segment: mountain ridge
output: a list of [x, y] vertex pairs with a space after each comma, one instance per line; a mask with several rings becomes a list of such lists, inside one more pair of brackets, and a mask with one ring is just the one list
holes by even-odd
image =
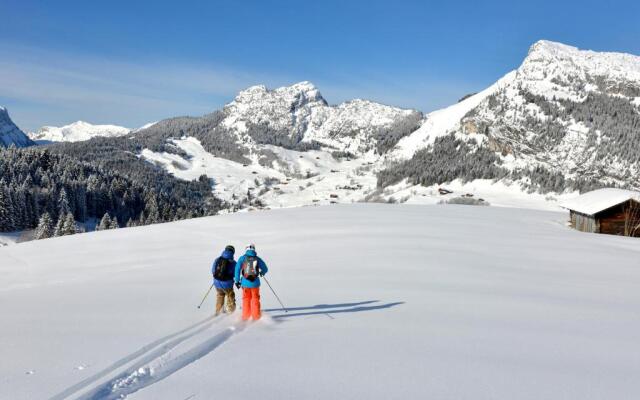
[[39, 142], [73, 142], [89, 140], [95, 137], [113, 137], [126, 135], [132, 131], [128, 128], [115, 125], [96, 125], [83, 121], [79, 120], [70, 124], [59, 127], [51, 126], [43, 126], [35, 132], [31, 132], [27, 135], [33, 140]]

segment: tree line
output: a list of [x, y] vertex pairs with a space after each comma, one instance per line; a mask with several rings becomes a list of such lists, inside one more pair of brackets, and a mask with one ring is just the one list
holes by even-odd
[[40, 238], [72, 234], [82, 230], [78, 223], [83, 224], [93, 219], [102, 221], [96, 228], [102, 229], [149, 224], [206, 215], [214, 215], [222, 206], [222, 202], [212, 195], [210, 178], [203, 176], [192, 182], [181, 181], [150, 165], [148, 171], [135, 156], [126, 163], [121, 159], [113, 160], [121, 168], [112, 168], [103, 158], [92, 161], [82, 160], [49, 148], [35, 147], [19, 149], [12, 147], [7, 149], [0, 149], [0, 231], [4, 232], [35, 229], [34, 236]]

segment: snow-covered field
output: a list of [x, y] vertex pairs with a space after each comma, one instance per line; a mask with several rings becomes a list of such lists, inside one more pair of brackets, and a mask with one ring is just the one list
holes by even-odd
[[[640, 242], [634, 239], [579, 233], [566, 228], [567, 214], [496, 207], [353, 204], [234, 214], [135, 228], [97, 232], [0, 247], [0, 355], [0, 399], [8, 399], [246, 399], [412, 399], [637, 399], [640, 394], [640, 354], [637, 350], [640, 333]], [[261, 292], [267, 317], [256, 323], [242, 324], [236, 315], [212, 320], [213, 296], [200, 311], [196, 307], [209, 284], [209, 264], [227, 242], [240, 247], [251, 240], [270, 266], [269, 280], [291, 311], [283, 313], [265, 284]]]
[[[529, 193], [517, 182], [508, 184], [504, 181], [484, 180], [480, 179], [467, 182], [455, 181], [430, 187], [408, 184], [405, 180], [378, 193], [376, 173], [384, 164], [371, 152], [359, 158], [336, 160], [327, 151], [311, 151], [301, 152], [270, 145], [261, 146], [277, 155], [277, 161], [268, 166], [260, 165], [256, 159], [248, 165], [213, 156], [205, 150], [195, 137], [177, 138], [170, 142], [188, 155], [186, 159], [176, 154], [154, 152], [144, 148], [140, 156], [144, 159], [162, 167], [179, 179], [194, 180], [203, 174], [214, 178], [213, 190], [218, 197], [232, 204], [245, 198], [248, 192], [253, 196], [260, 199], [267, 208], [283, 208], [336, 203], [351, 203], [365, 201], [392, 201], [413, 204], [434, 204], [471, 193], [475, 198], [482, 198], [493, 206], [527, 208], [560, 211], [559, 202], [578, 196], [578, 193], [550, 194]], [[453, 192], [443, 196], [437, 191], [441, 186]]]
[[301, 152], [270, 145], [261, 146], [277, 155], [278, 160], [267, 166], [260, 165], [256, 158], [252, 164], [247, 165], [214, 156], [206, 151], [195, 137], [188, 137], [171, 140], [173, 144], [189, 155], [189, 159], [185, 159], [175, 154], [154, 152], [145, 148], [141, 153], [142, 158], [161, 166], [174, 176], [186, 180], [193, 180], [204, 174], [214, 179], [213, 190], [218, 197], [231, 203], [245, 197], [249, 190], [267, 206], [273, 208], [293, 207], [317, 204], [329, 204], [333, 202], [354, 202], [363, 200], [366, 194], [375, 190], [377, 181], [368, 157], [349, 160], [336, 160], [326, 151], [312, 151]]
[[[496, 181], [485, 179], [478, 179], [468, 182], [463, 182], [457, 179], [446, 184], [426, 187], [421, 185], [412, 185], [405, 180], [396, 185], [387, 187], [383, 192], [383, 198], [389, 198], [408, 204], [436, 204], [445, 203], [453, 199], [472, 195], [471, 199], [482, 199], [492, 206], [505, 207], [525, 208], [552, 211], [562, 211], [560, 204], [564, 201], [578, 197], [580, 193], [574, 192], [564, 193], [560, 195], [553, 193], [545, 194], [535, 193], [529, 193], [520, 185], [516, 181], [508, 184], [503, 181]], [[437, 190], [442, 188], [452, 192], [443, 195]]]

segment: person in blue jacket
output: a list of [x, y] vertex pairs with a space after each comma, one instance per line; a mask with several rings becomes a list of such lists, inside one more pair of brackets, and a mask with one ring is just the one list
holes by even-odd
[[235, 250], [233, 246], [227, 245], [222, 253], [220, 257], [216, 258], [212, 266], [212, 272], [214, 280], [214, 284], [217, 293], [216, 300], [216, 308], [215, 315], [219, 315], [223, 310], [226, 301], [226, 308], [223, 312], [231, 313], [235, 311], [236, 305], [234, 288], [233, 287], [236, 264], [234, 257]]
[[246, 321], [250, 318], [254, 320], [260, 319], [261, 315], [260, 294], [259, 290], [260, 284], [259, 276], [264, 276], [268, 271], [266, 263], [257, 255], [254, 244], [250, 244], [246, 248], [245, 254], [239, 258], [235, 268], [235, 283], [237, 288], [242, 287], [243, 293], [243, 306], [242, 319]]

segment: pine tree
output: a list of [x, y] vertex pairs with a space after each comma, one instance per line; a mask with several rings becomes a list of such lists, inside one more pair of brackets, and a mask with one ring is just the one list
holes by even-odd
[[31, 190], [33, 183], [29, 175], [22, 184], [21, 190], [24, 194], [25, 219], [26, 227], [31, 228], [36, 227], [38, 222], [37, 215], [37, 203], [35, 195]]
[[43, 239], [52, 237], [54, 232], [53, 227], [53, 222], [49, 214], [45, 212], [40, 218], [38, 224], [35, 231], [34, 238], [37, 239]]
[[64, 234], [65, 215], [61, 214], [60, 214], [54, 229], [53, 236], [56, 237], [63, 236]]
[[111, 223], [111, 219], [108, 213], [105, 213], [101, 220], [99, 224], [96, 228], [97, 231], [102, 230], [110, 229]]
[[10, 197], [7, 189], [6, 191], [4, 186], [0, 186], [0, 231], [5, 231], [3, 232], [11, 231], [15, 229], [14, 217], [12, 213], [13, 208], [11, 196]]
[[108, 229], [118, 229], [119, 227], [118, 221], [117, 217], [114, 216], [114, 217], [111, 221]]
[[146, 217], [145, 224], [151, 224], [160, 222], [160, 215], [157, 200], [155, 195], [151, 194], [148, 199], [145, 208]]
[[73, 214], [70, 212], [66, 214], [62, 228], [62, 235], [72, 235], [78, 233], [78, 229]]
[[60, 216], [64, 217], [65, 215], [71, 211], [71, 209], [69, 200], [66, 189], [63, 188], [60, 192], [59, 194], [58, 201], [58, 211]]
[[77, 185], [74, 187], [75, 197], [75, 205], [76, 215], [78, 216], [78, 220], [82, 222], [86, 222], [87, 214], [86, 189], [81, 185]]
[[28, 227], [27, 210], [27, 206], [26, 197], [24, 191], [16, 186], [14, 182], [10, 187], [9, 193], [11, 194], [11, 201], [13, 205], [13, 209], [12, 213], [14, 221], [14, 229], [19, 230], [23, 229]]

